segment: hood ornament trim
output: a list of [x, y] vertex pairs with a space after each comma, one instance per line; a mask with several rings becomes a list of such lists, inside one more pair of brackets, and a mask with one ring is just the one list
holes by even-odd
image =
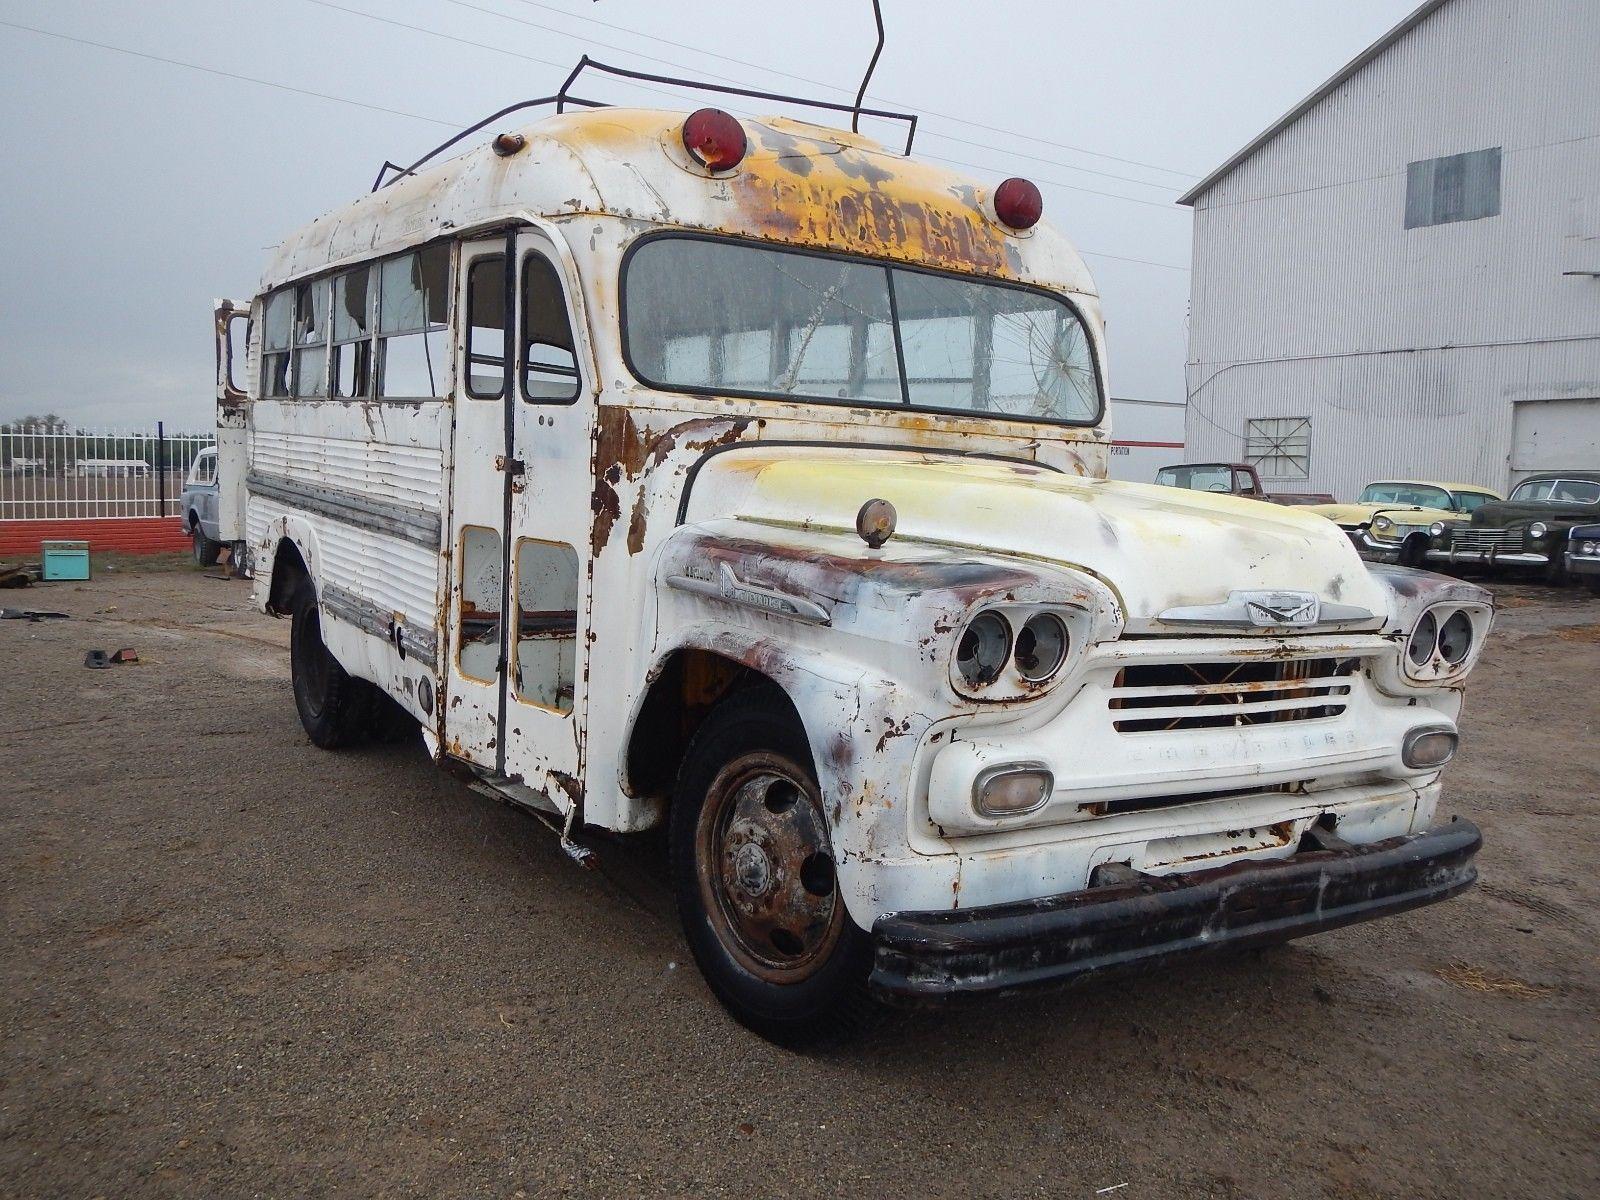
[[1358, 623], [1375, 619], [1375, 614], [1360, 607], [1329, 602], [1310, 592], [1287, 590], [1247, 590], [1231, 592], [1227, 601], [1219, 604], [1178, 607], [1162, 611], [1156, 619], [1164, 623], [1218, 626], [1233, 628], [1304, 628]]

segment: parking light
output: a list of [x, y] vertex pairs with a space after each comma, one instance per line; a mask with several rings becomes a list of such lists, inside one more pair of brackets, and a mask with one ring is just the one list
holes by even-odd
[[1413, 769], [1437, 769], [1447, 764], [1453, 757], [1458, 745], [1458, 734], [1452, 729], [1434, 727], [1411, 730], [1403, 740], [1401, 758], [1406, 767]]
[[1040, 763], [1017, 763], [989, 768], [981, 773], [974, 782], [973, 796], [975, 809], [982, 815], [994, 818], [1022, 816], [1039, 810], [1047, 803], [1053, 789], [1053, 774]]

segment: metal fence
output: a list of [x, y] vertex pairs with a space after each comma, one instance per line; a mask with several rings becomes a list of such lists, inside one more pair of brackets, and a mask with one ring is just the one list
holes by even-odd
[[144, 517], [165, 516], [177, 513], [176, 500], [197, 453], [215, 443], [214, 432], [169, 433], [160, 422], [154, 430], [120, 431], [0, 423], [0, 520]]

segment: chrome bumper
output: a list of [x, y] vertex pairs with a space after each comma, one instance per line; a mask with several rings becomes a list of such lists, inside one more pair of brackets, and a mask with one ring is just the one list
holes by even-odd
[[1454, 564], [1466, 564], [1540, 566], [1548, 565], [1550, 555], [1525, 551], [1498, 553], [1492, 548], [1485, 550], [1463, 550], [1452, 548], [1430, 548], [1427, 553], [1427, 561]]

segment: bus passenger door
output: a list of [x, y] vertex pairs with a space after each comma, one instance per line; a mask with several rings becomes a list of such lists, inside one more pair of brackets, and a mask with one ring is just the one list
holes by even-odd
[[544, 794], [560, 812], [580, 795], [582, 687], [588, 572], [584, 568], [590, 519], [590, 434], [593, 412], [580, 353], [568, 300], [569, 262], [543, 234], [527, 230], [515, 235], [463, 244], [457, 312], [461, 314], [454, 460], [451, 656], [445, 727], [447, 752], [493, 770], [506, 783]]
[[562, 812], [581, 798], [588, 610], [594, 403], [589, 381], [592, 369], [570, 253], [539, 231], [525, 229], [518, 235], [516, 349], [517, 375], [512, 402], [516, 477], [511, 488], [508, 570], [511, 622], [508, 630], [505, 771], [550, 797]]

